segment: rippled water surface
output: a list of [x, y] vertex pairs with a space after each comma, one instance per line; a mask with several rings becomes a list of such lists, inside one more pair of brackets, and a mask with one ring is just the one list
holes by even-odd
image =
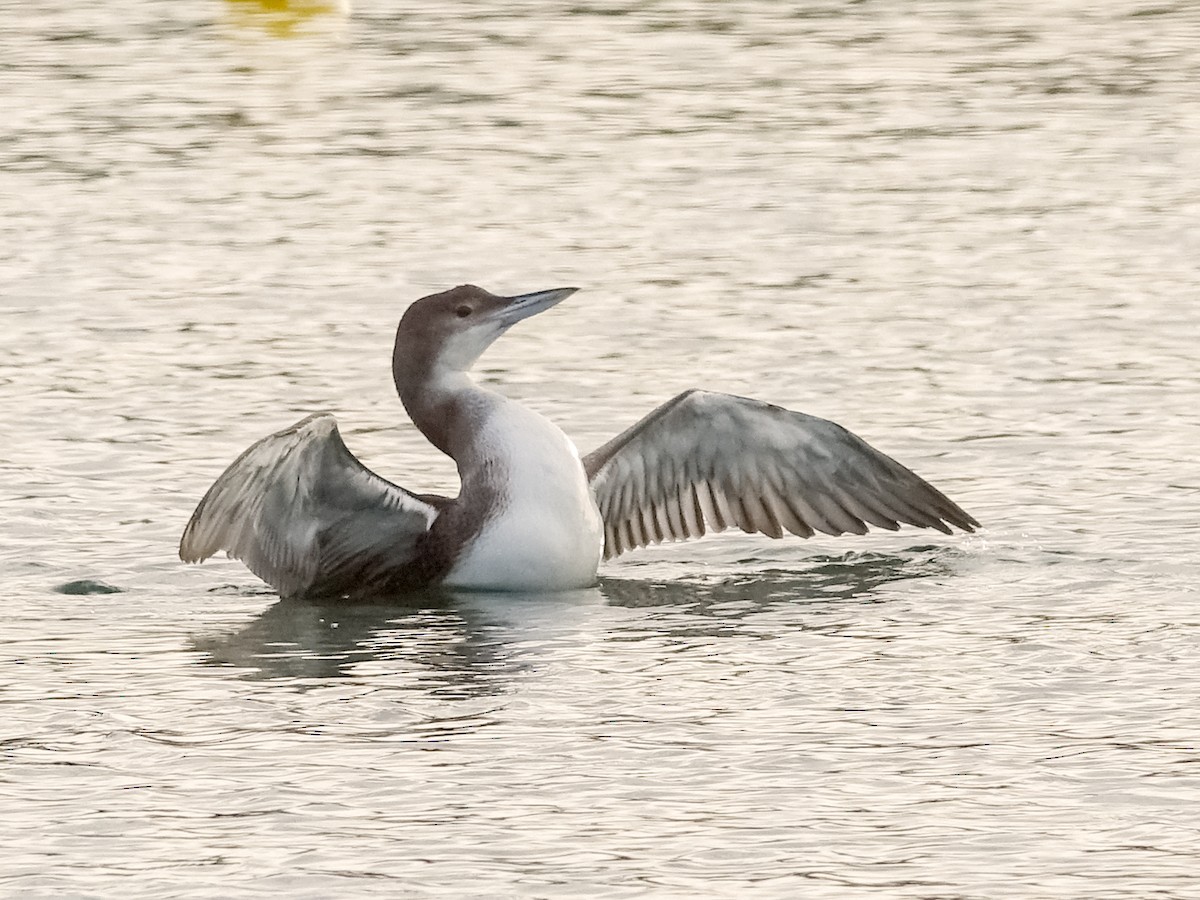
[[[0, 657], [0, 893], [15, 896], [607, 896], [993, 898], [1188, 898], [1200, 894], [1199, 344], [1200, 340], [1200, 12], [1188, 2], [944, 2], [374, 3], [346, 13], [330, 1], [42, 3], [9, 4], [0, 33], [0, 411], [0, 575], [5, 616]], [[596, 588], [555, 596], [481, 595], [350, 606], [284, 603], [231, 560], [186, 568], [174, 558], [180, 529], [210, 481], [250, 442], [317, 409], [336, 410], [350, 447], [379, 472], [415, 489], [454, 491], [453, 469], [405, 421], [387, 369], [395, 320], [411, 299], [466, 280], [509, 293], [577, 283], [583, 292], [510, 333], [482, 362], [481, 377], [558, 421], [586, 451], [686, 386], [744, 393], [840, 421], [938, 484], [987, 525], [974, 537], [920, 532], [773, 542], [737, 534], [638, 553], [608, 563]]]

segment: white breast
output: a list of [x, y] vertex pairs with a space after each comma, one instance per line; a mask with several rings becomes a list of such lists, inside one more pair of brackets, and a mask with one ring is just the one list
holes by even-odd
[[565, 434], [548, 420], [514, 402], [505, 400], [490, 413], [478, 437], [488, 458], [498, 462], [492, 471], [506, 474], [499, 504], [494, 508], [480, 533], [468, 544], [444, 581], [448, 586], [478, 589], [549, 591], [575, 588], [593, 584], [603, 548], [602, 522], [575, 447]]

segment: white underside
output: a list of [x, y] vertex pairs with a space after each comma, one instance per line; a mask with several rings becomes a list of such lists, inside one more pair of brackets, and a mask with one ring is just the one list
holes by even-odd
[[502, 503], [477, 537], [466, 548], [444, 581], [450, 587], [518, 591], [555, 591], [587, 586], [594, 583], [603, 548], [603, 524], [575, 447], [562, 431], [538, 414], [504, 398], [491, 413], [479, 434], [489, 458], [503, 463], [496, 467], [509, 475]]

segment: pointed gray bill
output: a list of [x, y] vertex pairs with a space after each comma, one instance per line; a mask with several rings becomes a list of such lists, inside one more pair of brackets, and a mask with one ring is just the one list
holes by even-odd
[[508, 302], [501, 313], [505, 326], [510, 325], [548, 309], [559, 303], [579, 289], [574, 287], [566, 287], [547, 290], [519, 295], [507, 298]]

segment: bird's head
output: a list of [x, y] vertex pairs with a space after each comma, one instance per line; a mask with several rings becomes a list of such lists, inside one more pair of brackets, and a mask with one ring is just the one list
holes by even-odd
[[559, 288], [512, 296], [498, 296], [474, 285], [463, 285], [416, 300], [405, 312], [398, 326], [393, 359], [393, 367], [399, 389], [416, 378], [429, 378], [435, 373], [466, 372], [494, 341], [517, 322], [550, 308], [575, 292], [578, 288]]

